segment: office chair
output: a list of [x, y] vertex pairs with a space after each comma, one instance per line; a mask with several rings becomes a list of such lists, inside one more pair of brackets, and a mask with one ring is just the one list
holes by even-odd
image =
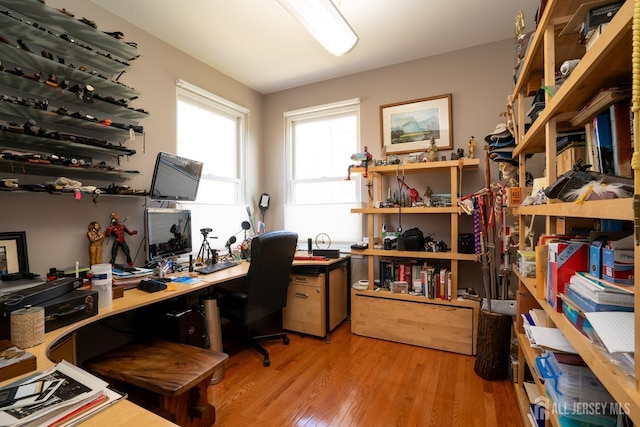
[[285, 231], [273, 231], [254, 237], [251, 243], [251, 263], [246, 277], [239, 286], [227, 285], [217, 285], [216, 292], [221, 316], [242, 325], [247, 331], [249, 344], [264, 356], [263, 366], [270, 366], [269, 352], [257, 342], [272, 339], [282, 339], [285, 345], [289, 345], [289, 339], [284, 332], [266, 335], [252, 336], [253, 331], [260, 321], [273, 314], [281, 311], [287, 305], [287, 294], [291, 270], [298, 237], [297, 233]]

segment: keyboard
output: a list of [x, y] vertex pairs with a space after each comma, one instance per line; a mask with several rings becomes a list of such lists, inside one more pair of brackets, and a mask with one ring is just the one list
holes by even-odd
[[229, 268], [234, 267], [240, 263], [237, 261], [222, 261], [224, 262], [219, 262], [215, 264], [209, 265], [204, 266], [195, 270], [197, 272], [201, 274], [209, 274]]

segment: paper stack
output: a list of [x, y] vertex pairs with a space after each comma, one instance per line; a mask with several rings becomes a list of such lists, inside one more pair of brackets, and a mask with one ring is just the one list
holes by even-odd
[[124, 395], [109, 389], [107, 383], [66, 361], [62, 361], [49, 370], [40, 372], [0, 389], [0, 426], [15, 427], [55, 426], [60, 427], [75, 423], [94, 414], [121, 399]]

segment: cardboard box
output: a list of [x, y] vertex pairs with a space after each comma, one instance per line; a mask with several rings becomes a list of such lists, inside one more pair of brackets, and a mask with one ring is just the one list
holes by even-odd
[[536, 276], [536, 298], [543, 299], [545, 295], [545, 292], [547, 284], [548, 262], [548, 245], [539, 245], [535, 247]]
[[525, 198], [531, 195], [532, 187], [509, 187], [507, 194], [507, 207], [517, 207], [521, 205]]
[[573, 235], [584, 234], [584, 231], [594, 229], [594, 220], [590, 218], [562, 217], [557, 217], [556, 222], [556, 233], [564, 235]]
[[586, 164], [585, 150], [585, 146], [574, 146], [567, 149], [558, 154], [557, 159], [557, 174], [558, 176], [562, 175], [571, 170], [578, 159], [582, 159], [584, 164]]
[[624, 284], [634, 284], [634, 250], [629, 250], [602, 248], [602, 278], [615, 283]]
[[576, 272], [583, 272], [588, 270], [589, 266], [589, 245], [585, 242], [557, 241], [548, 243], [549, 255], [549, 264], [547, 285], [547, 300], [552, 307], [558, 312], [562, 312], [562, 303], [557, 295], [560, 293], [565, 293], [565, 288], [571, 277]]

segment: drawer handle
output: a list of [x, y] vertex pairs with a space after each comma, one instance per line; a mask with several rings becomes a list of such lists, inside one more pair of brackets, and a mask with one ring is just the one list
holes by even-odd
[[299, 292], [296, 292], [295, 295], [296, 297], [303, 298], [308, 298], [308, 294]]
[[309, 281], [306, 278], [302, 277], [295, 277], [295, 282], [302, 283], [306, 283]]

